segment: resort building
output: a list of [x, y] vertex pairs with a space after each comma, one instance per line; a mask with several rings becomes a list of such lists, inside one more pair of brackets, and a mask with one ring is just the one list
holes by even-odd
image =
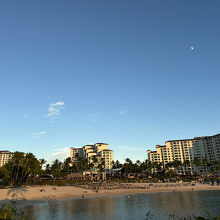
[[106, 149], [102, 151], [101, 152], [101, 158], [103, 158], [105, 163], [105, 168], [108, 169], [112, 169], [113, 154], [113, 151], [111, 150]]
[[89, 163], [90, 163], [94, 162], [94, 158], [98, 159], [97, 160], [97, 164], [104, 160], [105, 168], [107, 170], [112, 169], [113, 153], [113, 151], [108, 149], [109, 145], [104, 143], [97, 143], [93, 145], [86, 145], [80, 148], [76, 148], [72, 147], [70, 149], [70, 156], [73, 162], [73, 163], [77, 163], [78, 159], [78, 156], [88, 159]]
[[70, 158], [71, 158], [73, 163], [76, 163], [78, 161], [77, 157], [79, 156], [84, 157], [83, 153], [83, 149], [81, 148], [77, 148], [71, 147], [70, 150]]
[[0, 151], [0, 167], [4, 166], [9, 160], [12, 156], [14, 154], [9, 151], [5, 150], [4, 151]]
[[[215, 161], [220, 161], [220, 133], [219, 135], [200, 137], [195, 137], [194, 139], [172, 140], [166, 142], [164, 146], [156, 145], [156, 151], [147, 150], [148, 156], [148, 160], [152, 162], [162, 163], [164, 167], [167, 163], [172, 162], [176, 160], [180, 161], [184, 164], [184, 161], [188, 161], [192, 164], [188, 166], [182, 166], [176, 169], [178, 173], [183, 173], [187, 172], [194, 173], [196, 172], [196, 167], [192, 165], [194, 158], [198, 158], [201, 162], [205, 157], [209, 163], [213, 163]], [[206, 167], [203, 165], [197, 170], [200, 174], [206, 171]]]
[[211, 163], [215, 162], [213, 161], [219, 161], [220, 163], [220, 134], [219, 134], [212, 136], [200, 137], [196, 137], [194, 140], [194, 155], [201, 160], [204, 158], [208, 158], [206, 159]]

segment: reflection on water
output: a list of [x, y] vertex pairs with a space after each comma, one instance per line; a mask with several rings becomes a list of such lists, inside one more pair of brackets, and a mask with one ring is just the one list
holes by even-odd
[[47, 219], [64, 220], [77, 219], [88, 220], [100, 220], [139, 219], [146, 219], [146, 214], [150, 211], [155, 219], [168, 219], [169, 214], [174, 213], [178, 215], [185, 216], [194, 214], [195, 215], [204, 215], [206, 211], [216, 214], [220, 214], [220, 191], [204, 191], [202, 192], [179, 192], [159, 193], [127, 195], [107, 196], [109, 197], [78, 199], [61, 201], [50, 203], [41, 203], [24, 207], [24, 210], [27, 216], [27, 219], [32, 219], [43, 220]]

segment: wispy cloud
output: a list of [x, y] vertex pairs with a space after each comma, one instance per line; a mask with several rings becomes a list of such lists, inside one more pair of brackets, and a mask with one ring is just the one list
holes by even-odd
[[128, 111], [126, 110], [120, 110], [119, 113], [123, 115], [128, 113]]
[[55, 107], [60, 106], [64, 106], [64, 102], [58, 102], [54, 103], [51, 103], [50, 106], [54, 106]]
[[98, 113], [90, 113], [92, 114], [88, 114], [88, 115], [83, 117], [83, 118], [88, 120], [89, 122], [94, 123], [97, 121]]
[[50, 163], [54, 161], [56, 159], [60, 160], [61, 161], [62, 161], [68, 157], [70, 156], [70, 148], [68, 147], [63, 147], [65, 148], [60, 148], [54, 149], [52, 155], [48, 158], [47, 159], [48, 163]]
[[50, 104], [48, 108], [48, 112], [47, 115], [44, 116], [47, 118], [52, 118], [56, 116], [59, 116], [61, 112], [62, 109], [63, 111], [64, 107], [64, 102], [60, 101], [61, 102], [51, 103]]
[[51, 154], [53, 155], [51, 156], [61, 156], [59, 155], [63, 156], [64, 154], [65, 158], [69, 156], [69, 154], [70, 148], [68, 147], [63, 147], [65, 148], [60, 148], [52, 150], [55, 152]]
[[39, 139], [47, 134], [47, 132], [43, 131], [39, 131], [41, 132], [37, 132], [33, 134], [33, 135], [35, 139]]

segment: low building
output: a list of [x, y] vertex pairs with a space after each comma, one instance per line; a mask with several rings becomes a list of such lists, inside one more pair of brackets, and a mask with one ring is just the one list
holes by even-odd
[[89, 180], [90, 178], [80, 173], [70, 173], [72, 174], [68, 174], [66, 177], [67, 180]]

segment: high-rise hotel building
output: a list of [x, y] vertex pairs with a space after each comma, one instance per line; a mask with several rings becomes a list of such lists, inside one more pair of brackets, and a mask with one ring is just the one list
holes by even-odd
[[91, 162], [89, 163], [93, 162], [94, 155], [98, 160], [97, 164], [98, 163], [102, 161], [100, 160], [103, 159], [105, 163], [105, 169], [107, 170], [112, 169], [113, 153], [113, 151], [108, 149], [109, 145], [104, 143], [97, 143], [93, 145], [86, 145], [80, 148], [76, 148], [72, 147], [70, 149], [70, 156], [73, 162], [73, 163], [77, 163], [78, 159], [77, 160], [77, 155], [89, 160], [87, 161]]
[[12, 156], [14, 154], [9, 151], [5, 150], [4, 151], [0, 151], [0, 167], [4, 166], [9, 160]]
[[[191, 162], [193, 161], [195, 157], [199, 159], [200, 161], [204, 159], [205, 157], [211, 164], [215, 161], [219, 161], [220, 163], [220, 134], [216, 134], [218, 135], [211, 136], [199, 137], [195, 137], [194, 139], [172, 140], [166, 142], [164, 146], [158, 145], [156, 147], [156, 151], [147, 150], [148, 156], [148, 160], [152, 162], [162, 163], [165, 166], [167, 163], [172, 162], [175, 160], [181, 161], [182, 163], [187, 160]], [[186, 171], [191, 173], [195, 172], [195, 166], [189, 166], [187, 167], [181, 167], [177, 170], [180, 172], [184, 172]], [[204, 170], [204, 167], [201, 167], [199, 171], [201, 174]]]

